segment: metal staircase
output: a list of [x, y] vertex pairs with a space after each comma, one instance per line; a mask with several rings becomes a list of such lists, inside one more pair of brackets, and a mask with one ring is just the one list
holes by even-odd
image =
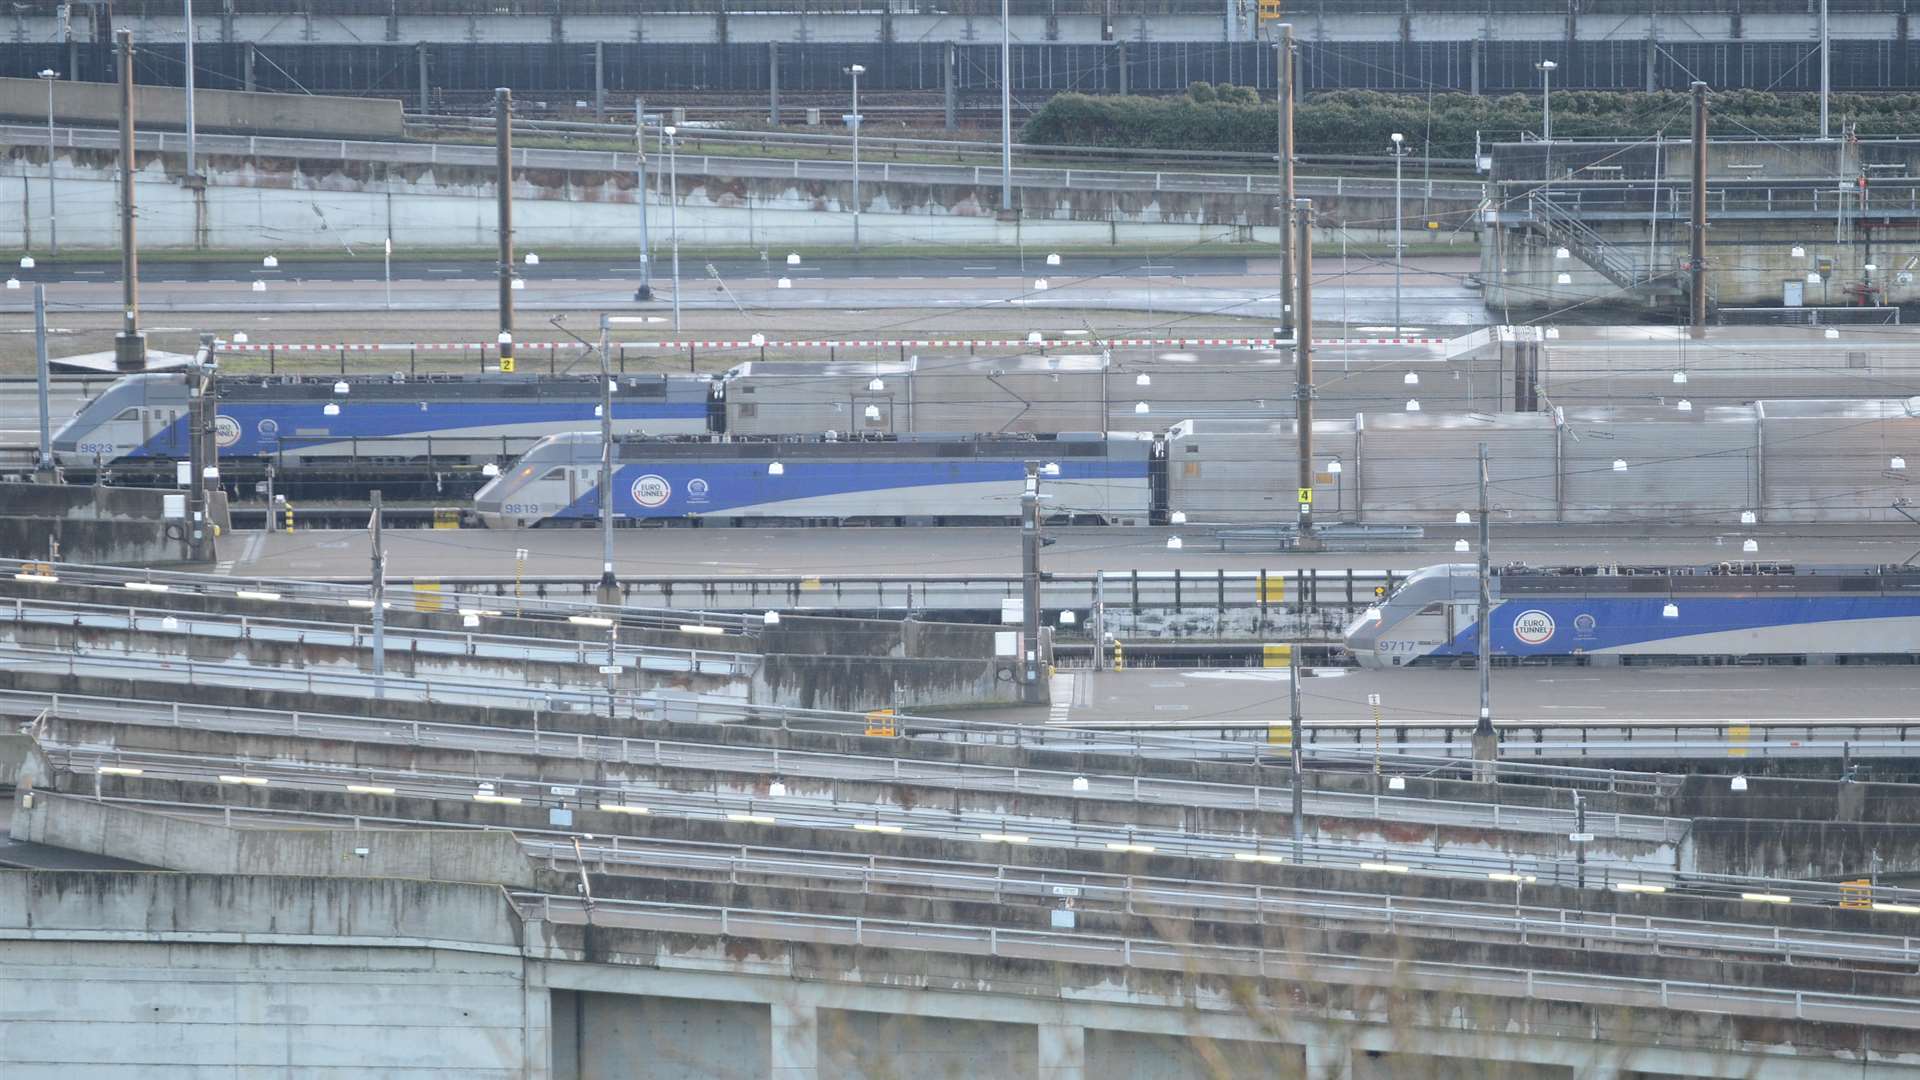
[[[1607, 240], [1546, 194], [1537, 192], [1529, 197], [1530, 216], [1533, 223], [1550, 242], [1562, 247], [1626, 294], [1639, 297], [1651, 305], [1684, 301], [1691, 289], [1691, 275], [1678, 270], [1661, 271], [1650, 265], [1647, 259], [1637, 251]], [[1714, 306], [1715, 298], [1710, 283], [1708, 289], [1708, 307]]]

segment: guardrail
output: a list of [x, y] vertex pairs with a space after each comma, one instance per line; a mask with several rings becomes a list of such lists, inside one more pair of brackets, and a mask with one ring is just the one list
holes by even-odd
[[[683, 769], [703, 769], [755, 778], [800, 776], [850, 782], [879, 782], [1036, 796], [1095, 799], [1168, 806], [1209, 806], [1277, 813], [1291, 809], [1291, 788], [934, 761], [694, 742], [265, 710], [238, 710], [178, 703], [152, 704], [126, 700], [0, 691], [0, 711], [62, 717], [64, 708], [85, 707], [75, 719], [183, 728], [462, 749]], [[1568, 833], [1580, 822], [1595, 835], [1675, 843], [1686, 834], [1686, 822], [1661, 817], [1590, 811], [1582, 818], [1572, 809], [1424, 799], [1315, 789], [1302, 795], [1315, 815], [1417, 823], [1466, 823], [1515, 831]], [[712, 795], [728, 794], [717, 777], [705, 789]], [[677, 791], [700, 790], [677, 784]]]
[[[199, 134], [195, 140], [198, 153], [495, 168], [497, 152], [490, 146]], [[1067, 190], [1142, 191], [1277, 194], [1280, 189], [1276, 172], [1212, 173], [1176, 170], [1103, 170], [1095, 168], [1038, 168], [1022, 166], [1011, 170], [1015, 186]], [[682, 175], [835, 181], [853, 178], [852, 163], [829, 160], [679, 153], [677, 166]], [[865, 183], [900, 183], [998, 187], [1002, 174], [1000, 167], [863, 161], [858, 175]], [[631, 174], [641, 165], [639, 155], [622, 151], [554, 150], [519, 147], [511, 153], [516, 168], [575, 170]], [[1302, 196], [1391, 197], [1397, 184], [1389, 178], [1297, 176], [1296, 193]], [[55, 147], [114, 150], [119, 145], [117, 131], [68, 127], [55, 129]], [[185, 153], [185, 134], [142, 130], [136, 133], [136, 150]], [[0, 144], [46, 146], [48, 139], [44, 126], [0, 125]], [[1478, 203], [1483, 195], [1479, 182], [1433, 181], [1435, 198], [1455, 198]], [[1424, 192], [1426, 184], [1417, 182], [1400, 190]]]
[[1316, 980], [1387, 988], [1514, 996], [1530, 999], [1904, 1028], [1910, 1026], [1917, 999], [1761, 989], [1738, 985], [1643, 979], [1594, 973], [1460, 964], [1433, 961], [1172, 942], [1149, 939], [729, 907], [718, 908], [650, 901], [575, 898], [517, 891], [513, 898], [529, 916], [550, 922], [667, 930], [736, 938], [763, 937], [786, 942], [924, 951], [1115, 967], [1297, 981], [1305, 970]]

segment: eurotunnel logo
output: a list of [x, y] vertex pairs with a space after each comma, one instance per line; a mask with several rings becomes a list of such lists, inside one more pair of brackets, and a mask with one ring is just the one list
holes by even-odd
[[702, 478], [694, 478], [688, 481], [686, 487], [688, 503], [703, 504], [708, 502], [709, 482]]
[[1591, 634], [1596, 628], [1597, 623], [1595, 617], [1589, 613], [1581, 613], [1575, 617], [1573, 625], [1577, 634]]
[[241, 428], [237, 420], [229, 416], [217, 415], [214, 421], [214, 435], [217, 445], [221, 447], [229, 447], [238, 442], [241, 436]]
[[1536, 608], [1519, 613], [1513, 624], [1513, 633], [1517, 640], [1524, 644], [1536, 646], [1544, 644], [1552, 638], [1555, 632], [1555, 622], [1549, 614]]
[[639, 506], [650, 509], [660, 507], [668, 501], [672, 493], [671, 484], [663, 477], [656, 474], [648, 474], [636, 479], [631, 488], [631, 496]]

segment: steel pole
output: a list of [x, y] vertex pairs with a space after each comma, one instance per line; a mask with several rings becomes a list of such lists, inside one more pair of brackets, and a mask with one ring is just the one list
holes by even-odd
[[[619, 604], [619, 590], [614, 568], [613, 462], [614, 454], [613, 416], [614, 386], [609, 357], [610, 337], [608, 323], [603, 315], [599, 351], [601, 386], [601, 457], [599, 482], [600, 518], [603, 566], [598, 588], [600, 604]], [[609, 665], [615, 664], [610, 645]]]
[[197, 176], [195, 147], [196, 133], [194, 92], [195, 82], [194, 59], [194, 33], [192, 0], [183, 0], [184, 14], [184, 115], [186, 139], [186, 172], [189, 177]]
[[37, 467], [41, 470], [50, 472], [53, 468], [50, 428], [50, 363], [47, 333], [45, 284], [36, 283], [34, 287], [34, 326], [37, 376], [38, 416], [38, 454]]
[[1818, 17], [1819, 29], [1820, 80], [1819, 103], [1819, 137], [1824, 140], [1830, 138], [1830, 58], [1829, 7], [1828, 0], [1820, 0]]
[[672, 251], [672, 316], [673, 330], [677, 335], [681, 329], [680, 247], [677, 225], [677, 175], [675, 135], [669, 133], [664, 136], [666, 140], [669, 160], [669, 192], [670, 232]]
[[1543, 142], [1552, 143], [1551, 126], [1551, 117], [1550, 88], [1552, 67], [1542, 67], [1543, 83], [1543, 129], [1542, 134]]
[[373, 489], [370, 493], [371, 511], [369, 525], [371, 544], [370, 590], [372, 603], [373, 673], [376, 681], [374, 689], [376, 698], [384, 696], [385, 653], [384, 644], [384, 559], [382, 529], [382, 509], [381, 492]]
[[1394, 202], [1395, 212], [1394, 234], [1395, 238], [1394, 285], [1394, 337], [1400, 337], [1402, 324], [1402, 279], [1404, 252], [1402, 200], [1402, 171], [1404, 154], [1399, 143], [1394, 146], [1395, 168]]
[[635, 296], [635, 301], [648, 301], [652, 299], [648, 219], [649, 190], [648, 183], [647, 155], [645, 147], [645, 107], [643, 98], [635, 98], [635, 127], [637, 155], [636, 176], [636, 200], [639, 212], [639, 241], [640, 281]]
[[859, 138], [862, 124], [859, 107], [858, 84], [859, 72], [854, 70], [851, 74], [852, 80], [852, 157], [853, 245], [856, 255], [860, 250], [860, 214], [861, 210]]
[[1040, 632], [1039, 593], [1039, 550], [1041, 545], [1039, 531], [1039, 461], [1026, 461], [1025, 466], [1025, 486], [1022, 496], [1022, 612], [1023, 640], [1021, 650], [1021, 665], [1024, 702], [1037, 703], [1043, 700], [1038, 651]]
[[1295, 202], [1297, 294], [1295, 308], [1297, 318], [1295, 335], [1296, 385], [1295, 389], [1298, 467], [1297, 472], [1298, 500], [1298, 546], [1305, 551], [1319, 547], [1314, 528], [1311, 498], [1313, 486], [1313, 407], [1311, 275], [1311, 228], [1313, 217], [1311, 200], [1300, 199]]
[[512, 338], [514, 327], [512, 287], [514, 272], [513, 255], [511, 136], [511, 89], [496, 88], [496, 181], [497, 191], [499, 364], [502, 371], [513, 369], [514, 349]]
[[1488, 463], [1487, 446], [1483, 441], [1478, 448], [1478, 499], [1479, 545], [1477, 633], [1477, 664], [1480, 706], [1475, 738], [1494, 735], [1490, 704], [1490, 516], [1488, 496]]
[[134, 173], [137, 166], [134, 147], [134, 50], [131, 30], [121, 29], [116, 32], [120, 71], [120, 167], [121, 265], [123, 281], [123, 327], [115, 342], [115, 365], [119, 371], [142, 371], [146, 366], [146, 350], [138, 319], [138, 270], [134, 204]]
[[1011, 76], [1010, 23], [1009, 0], [1001, 0], [1002, 38], [1001, 62], [1002, 148], [1002, 178], [1001, 211], [1010, 211], [1014, 208], [1011, 193]]
[[1300, 684], [1299, 643], [1289, 645], [1290, 693], [1290, 715], [1289, 719], [1290, 745], [1291, 825], [1295, 863], [1299, 862], [1304, 851], [1303, 796], [1303, 751], [1302, 747], [1303, 729]]
[[49, 231], [49, 254], [58, 255], [55, 162], [56, 141], [55, 136], [54, 78], [49, 72], [46, 77], [48, 110], [47, 121], [48, 150], [49, 154], [47, 179], [48, 183]]
[[1280, 39], [1276, 46], [1277, 110], [1280, 197], [1278, 206], [1280, 259], [1280, 336], [1285, 337], [1292, 333], [1296, 321], [1290, 300], [1293, 289], [1293, 269], [1294, 255], [1291, 223], [1287, 220], [1294, 205], [1295, 175], [1293, 75], [1293, 44], [1291, 23], [1278, 26]]
[[1690, 275], [1690, 306], [1689, 335], [1696, 339], [1705, 337], [1707, 310], [1706, 279], [1707, 184], [1707, 83], [1696, 81], [1691, 84], [1693, 104], [1693, 140]]

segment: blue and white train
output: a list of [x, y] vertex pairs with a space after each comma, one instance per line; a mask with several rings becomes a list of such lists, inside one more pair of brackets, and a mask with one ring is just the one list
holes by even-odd
[[[1738, 660], [1911, 662], [1920, 649], [1920, 569], [1905, 566], [1799, 567], [1790, 564], [1724, 563], [1710, 566], [1505, 568], [1491, 574], [1490, 651], [1495, 658], [1627, 663], [1672, 660], [1715, 662]], [[1470, 563], [1423, 567], [1347, 627], [1344, 643], [1360, 666], [1380, 668], [1461, 663], [1477, 656], [1478, 568]]]
[[[601, 389], [598, 377], [488, 375], [477, 377], [222, 377], [214, 433], [222, 458], [255, 457], [311, 461], [331, 458], [481, 460], [511, 457], [547, 435], [597, 426]], [[56, 458], [66, 467], [187, 457], [188, 390], [179, 374], [135, 374], [115, 382], [59, 429], [52, 442]], [[706, 432], [714, 405], [704, 381], [653, 375], [622, 375], [613, 401], [616, 433], [678, 434]]]
[[[719, 524], [770, 522], [898, 524], [953, 524], [1001, 522], [1018, 519], [1027, 460], [1046, 463], [1045, 514], [1049, 519], [1118, 524], [1146, 524], [1154, 497], [1152, 461], [1160, 445], [1149, 436], [1066, 434], [1051, 438], [1016, 436], [908, 436], [867, 439], [702, 440], [624, 439], [616, 443], [613, 514], [624, 519], [696, 519]], [[601, 445], [598, 433], [572, 433], [545, 438], [476, 494], [475, 515], [488, 527], [519, 527], [597, 519]]]

